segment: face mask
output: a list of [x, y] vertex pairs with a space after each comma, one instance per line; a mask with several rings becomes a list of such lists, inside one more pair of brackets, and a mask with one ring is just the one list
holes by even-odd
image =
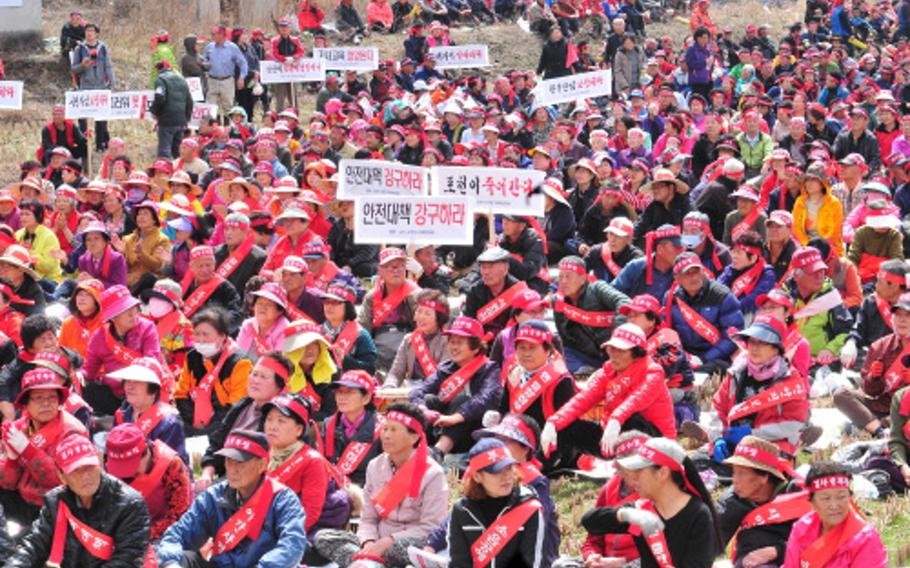
[[205, 358], [211, 358], [215, 356], [219, 351], [219, 347], [214, 343], [195, 343], [194, 348]]
[[147, 194], [145, 190], [139, 189], [130, 189], [128, 193], [128, 199], [135, 202], [143, 200]]
[[169, 302], [158, 298], [151, 298], [148, 304], [147, 311], [150, 316], [155, 319], [160, 319], [172, 312], [174, 309], [173, 305]]
[[691, 250], [697, 247], [701, 244], [703, 240], [703, 236], [699, 235], [681, 235], [681, 241], [682, 245], [687, 249]]

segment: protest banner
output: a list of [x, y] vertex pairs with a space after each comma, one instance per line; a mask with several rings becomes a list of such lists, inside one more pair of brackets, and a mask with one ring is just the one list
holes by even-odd
[[468, 197], [447, 197], [427, 196], [415, 197], [363, 196], [355, 199], [354, 236], [356, 244], [406, 244], [413, 243], [443, 245], [471, 245], [473, 241], [473, 207]]
[[218, 116], [218, 104], [198, 103], [194, 105], [192, 115], [188, 125], [191, 128], [198, 128], [201, 119], [206, 116], [214, 117]]
[[474, 209], [479, 213], [526, 215], [542, 217], [544, 213], [544, 195], [540, 191], [531, 195], [531, 190], [543, 181], [546, 175], [543, 171], [510, 168], [437, 166], [431, 169], [432, 195], [443, 196], [467, 196], [474, 204]]
[[476, 68], [489, 66], [488, 51], [488, 45], [476, 44], [472, 45], [446, 46], [431, 47], [428, 53], [436, 59], [436, 69], [441, 70], [445, 69], [464, 68]]
[[324, 61], [326, 70], [348, 70], [371, 71], [379, 68], [379, 49], [374, 47], [327, 47], [327, 48], [313, 48], [313, 57]]
[[391, 196], [425, 196], [429, 194], [428, 170], [422, 167], [405, 165], [400, 163], [374, 160], [353, 160], [341, 159], [339, 166], [339, 182], [336, 196], [341, 199], [352, 199], [356, 197], [380, 195]]
[[204, 102], [204, 95], [201, 78], [199, 77], [186, 77], [185, 79], [189, 88], [190, 93], [193, 101], [198, 102]]
[[110, 113], [111, 107], [111, 98], [112, 94], [110, 90], [87, 90], [83, 91], [67, 91], [65, 94], [65, 119], [91, 119], [106, 120]]
[[0, 81], [0, 110], [22, 110], [23, 98], [23, 81]]
[[580, 99], [612, 95], [612, 70], [603, 70], [544, 80], [531, 92], [535, 95], [535, 103], [542, 105], [548, 105]]
[[284, 62], [272, 61], [260, 61], [260, 83], [265, 84], [305, 82], [321, 82], [325, 80], [325, 62], [321, 59], [297, 59]]
[[105, 120], [116, 120], [139, 119], [145, 116], [147, 107], [150, 99], [154, 98], [154, 91], [129, 91], [125, 92], [111, 93], [110, 113]]

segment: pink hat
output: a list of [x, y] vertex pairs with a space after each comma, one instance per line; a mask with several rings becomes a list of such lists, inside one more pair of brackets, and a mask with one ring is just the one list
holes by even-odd
[[808, 247], [799, 250], [792, 255], [791, 265], [793, 269], [799, 269], [808, 272], [815, 272], [821, 270], [827, 270], [827, 265], [823, 260], [818, 249], [812, 247]]
[[402, 249], [395, 247], [389, 247], [381, 251], [379, 255], [379, 265], [381, 266], [398, 259], [407, 259], [407, 255]]
[[353, 370], [344, 372], [338, 380], [330, 384], [334, 387], [345, 386], [361, 389], [370, 394], [374, 393], [376, 386], [376, 381], [370, 374], [363, 370]]
[[287, 256], [284, 260], [280, 270], [296, 273], [308, 273], [308, 266], [303, 258], [296, 256]]
[[631, 220], [626, 217], [615, 217], [610, 222], [608, 226], [604, 230], [605, 233], [611, 233], [621, 237], [632, 237], [634, 233], [634, 226]]
[[647, 350], [647, 340], [642, 330], [636, 324], [626, 323], [615, 329], [610, 339], [601, 346], [608, 346], [623, 350], [629, 350], [635, 347]]
[[444, 335], [453, 335], [463, 337], [473, 337], [484, 338], [484, 330], [482, 324], [477, 320], [473, 318], [465, 316], [460, 316], [454, 320], [450, 327], [443, 332]]
[[661, 313], [662, 307], [659, 301], [653, 296], [649, 294], [641, 294], [633, 298], [631, 303], [621, 305], [618, 311], [622, 315], [628, 316], [630, 312], [643, 313], [653, 313], [659, 316]]
[[102, 319], [106, 322], [132, 308], [141, 304], [140, 300], [132, 296], [128, 288], [122, 285], [114, 285], [103, 292], [101, 296], [102, 314]]
[[288, 300], [286, 292], [279, 284], [272, 282], [267, 282], [258, 290], [252, 293], [252, 296], [260, 297], [271, 301], [286, 312], [288, 308]]
[[46, 368], [35, 368], [25, 373], [22, 379], [22, 389], [14, 402], [18, 407], [24, 404], [22, 399], [27, 393], [33, 390], [54, 390], [58, 392], [61, 404], [68, 394], [68, 389], [62, 384], [62, 378], [58, 373]]
[[192, 261], [204, 258], [215, 258], [214, 250], [211, 246], [205, 245], [198, 245], [191, 250], [190, 255], [190, 261]]
[[63, 473], [69, 475], [81, 467], [90, 466], [101, 467], [101, 462], [96, 449], [89, 439], [80, 435], [74, 435], [66, 438], [62, 443], [57, 446], [55, 454], [55, 461], [57, 465]]

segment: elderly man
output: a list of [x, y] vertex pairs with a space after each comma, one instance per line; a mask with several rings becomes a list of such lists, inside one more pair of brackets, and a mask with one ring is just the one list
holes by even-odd
[[553, 301], [554, 317], [559, 335], [563, 342], [566, 364], [570, 372], [575, 373], [586, 366], [592, 372], [602, 366], [605, 356], [599, 347], [608, 340], [615, 325], [623, 323], [626, 317], [617, 315], [620, 306], [630, 303], [630, 298], [603, 281], [588, 282], [584, 260], [576, 256], [567, 256], [560, 261], [557, 294]]
[[[181, 519], [166, 531], [157, 549], [158, 563], [163, 568], [212, 568], [225, 566], [296, 567], [301, 563], [307, 543], [304, 531], [305, 513], [297, 496], [293, 491], [267, 475], [269, 460], [269, 442], [263, 433], [247, 430], [236, 430], [228, 436], [224, 447], [217, 453], [225, 459], [227, 479], [209, 488], [199, 495]], [[206, 560], [198, 548], [212, 538], [211, 560]]]
[[774, 267], [775, 273], [779, 282], [789, 273], [791, 260], [799, 245], [793, 236], [792, 230], [794, 219], [789, 211], [778, 210], [771, 213], [765, 223], [767, 238], [764, 248], [765, 260]]
[[377, 368], [385, 370], [390, 368], [399, 347], [407, 333], [414, 329], [413, 315], [417, 308], [417, 295], [420, 289], [414, 282], [406, 278], [406, 268], [407, 256], [402, 249], [392, 247], [383, 250], [380, 254], [379, 263], [379, 277], [374, 288], [365, 296], [359, 322], [362, 327], [371, 333], [377, 348]]
[[220, 115], [224, 115], [233, 106], [236, 89], [244, 89], [244, 79], [248, 73], [248, 62], [237, 45], [227, 39], [227, 29], [222, 25], [216, 25], [212, 31], [212, 42], [207, 45], [204, 54], [204, 58], [209, 65], [208, 74], [208, 82], [207, 103], [218, 105]]
[[358, 302], [362, 300], [365, 293], [359, 279], [347, 268], [339, 268], [337, 264], [330, 259], [330, 254], [333, 250], [331, 246], [318, 239], [305, 244], [302, 257], [309, 271], [306, 275], [306, 284], [321, 291], [325, 291], [330, 283], [340, 281], [352, 287], [357, 293]]
[[744, 119], [744, 130], [736, 138], [739, 145], [741, 159], [745, 167], [746, 177], [750, 178], [760, 174], [765, 161], [770, 157], [774, 144], [770, 136], [760, 129], [762, 117], [755, 109], [745, 112]]
[[644, 243], [645, 235], [663, 225], [680, 225], [691, 208], [688, 196], [688, 186], [680, 180], [668, 169], [657, 169], [654, 173], [653, 181], [641, 189], [645, 192], [651, 191], [654, 199], [644, 210], [635, 227], [635, 243], [640, 246]]
[[682, 244], [680, 229], [672, 225], [664, 225], [646, 236], [646, 246], [645, 257], [630, 261], [613, 281], [611, 285], [631, 298], [643, 294], [649, 294], [657, 298], [663, 298], [673, 283], [672, 267], [676, 257], [684, 251]]
[[510, 254], [500, 247], [493, 247], [483, 252], [477, 259], [479, 266], [480, 280], [475, 282], [467, 291], [464, 310], [464, 315], [477, 319], [484, 327], [484, 331], [495, 336], [507, 326], [510, 318], [510, 308], [514, 299], [528, 287], [526, 282], [520, 281], [509, 273]]
[[609, 282], [619, 275], [623, 267], [633, 260], [643, 256], [643, 252], [632, 244], [634, 229], [632, 221], [625, 217], [616, 217], [610, 221], [609, 225], [603, 230], [606, 235], [606, 242], [595, 245], [588, 250], [584, 257], [587, 269], [600, 279]]
[[213, 248], [204, 244], [193, 248], [190, 253], [189, 271], [193, 278], [185, 288], [183, 293], [184, 305], [184, 314], [189, 318], [204, 306], [209, 307], [216, 306], [224, 309], [230, 318], [231, 330], [231, 336], [236, 333], [243, 315], [241, 295], [233, 285], [216, 272], [216, 260]]
[[324, 290], [306, 285], [311, 276], [304, 259], [296, 256], [287, 256], [278, 272], [280, 279], [280, 283], [288, 298], [288, 316], [291, 321], [303, 319], [309, 319], [321, 324], [325, 319], [321, 294]]
[[792, 273], [783, 285], [784, 290], [790, 295], [794, 302], [794, 318], [803, 336], [809, 341], [811, 354], [819, 365], [827, 365], [835, 363], [853, 324], [853, 318], [843, 303], [843, 298], [826, 274], [827, 266], [816, 248], [805, 248], [797, 251], [793, 256], [791, 264]]
[[546, 246], [544, 242], [546, 235], [532, 227], [532, 219], [524, 216], [505, 215], [502, 222], [503, 226], [503, 233], [498, 245], [510, 254], [509, 265], [509, 273], [519, 280], [527, 282], [529, 287], [544, 295], [548, 289], [547, 260], [545, 254]]
[[859, 350], [892, 333], [894, 328], [893, 308], [907, 288], [906, 278], [910, 270], [907, 264], [900, 260], [890, 260], [881, 264], [876, 280], [874, 292], [870, 295], [866, 296], [855, 315], [855, 322], [840, 352], [840, 360], [845, 368], [851, 368], [858, 358]]
[[866, 110], [858, 106], [851, 110], [850, 117], [849, 129], [845, 128], [838, 134], [834, 141], [833, 148], [834, 157], [839, 160], [852, 153], [856, 153], [862, 156], [871, 172], [877, 172], [881, 164], [880, 147], [876, 136], [868, 130], [869, 118]]
[[275, 224], [284, 227], [285, 235], [276, 242], [263, 266], [263, 270], [275, 271], [282, 265], [284, 258], [290, 255], [300, 256], [305, 245], [318, 238], [310, 229], [311, 215], [303, 209], [292, 204], [275, 219]]
[[693, 211], [684, 216], [682, 228], [682, 243], [685, 249], [696, 253], [706, 268], [715, 275], [719, 275], [725, 267], [732, 263], [732, 255], [727, 245], [714, 239], [709, 217], [703, 213], [697, 211]]
[[695, 253], [687, 252], [679, 255], [674, 264], [673, 273], [678, 285], [666, 302], [669, 307], [666, 316], [667, 322], [679, 335], [684, 351], [688, 353], [693, 369], [709, 373], [727, 368], [737, 347], [730, 337], [731, 328], [734, 333], [744, 327], [744, 320], [739, 301], [729, 289], [706, 277], [704, 267]]
[[243, 291], [248, 280], [258, 274], [265, 262], [267, 255], [263, 249], [255, 244], [255, 237], [250, 225], [250, 220], [248, 216], [242, 213], [231, 213], [224, 218], [224, 233], [225, 243], [215, 248], [214, 253], [217, 266], [216, 274], [231, 283], [237, 291]]
[[55, 458], [61, 485], [47, 493], [40, 515], [5, 566], [16, 568], [30, 568], [36, 566], [59, 566], [63, 568], [98, 568], [106, 566], [141, 567], [148, 551], [150, 524], [148, 511], [142, 496], [136, 491], [117, 479], [103, 473], [98, 452], [89, 440], [82, 436], [71, 436], [57, 447]]
[[745, 168], [744, 163], [735, 158], [728, 158], [721, 168], [721, 175], [715, 180], [706, 186], [695, 199], [695, 208], [708, 216], [710, 220], [711, 230], [715, 240], [722, 240], [724, 225], [727, 214], [734, 210], [730, 196], [738, 187], [745, 174]]

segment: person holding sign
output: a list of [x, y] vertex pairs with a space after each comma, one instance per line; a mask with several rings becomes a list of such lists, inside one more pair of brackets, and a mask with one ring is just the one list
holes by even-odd
[[[249, 430], [235, 430], [228, 436], [224, 446], [218, 453], [224, 460], [229, 473], [226, 480], [214, 485], [198, 496], [180, 520], [166, 531], [157, 549], [158, 563], [162, 568], [232, 566], [271, 566], [294, 567], [300, 564], [307, 545], [304, 529], [305, 514], [299, 499], [292, 490], [267, 475], [271, 445], [264, 434]], [[205, 560], [198, 550], [199, 544], [210, 539], [214, 540], [210, 560]]]
[[831, 461], [822, 461], [811, 464], [805, 483], [813, 510], [802, 517], [794, 524], [787, 544], [783, 568], [832, 568], [862, 565], [866, 568], [885, 568], [888, 564], [888, 554], [877, 530], [861, 516], [853, 502], [850, 486], [851, 474], [847, 466]]

